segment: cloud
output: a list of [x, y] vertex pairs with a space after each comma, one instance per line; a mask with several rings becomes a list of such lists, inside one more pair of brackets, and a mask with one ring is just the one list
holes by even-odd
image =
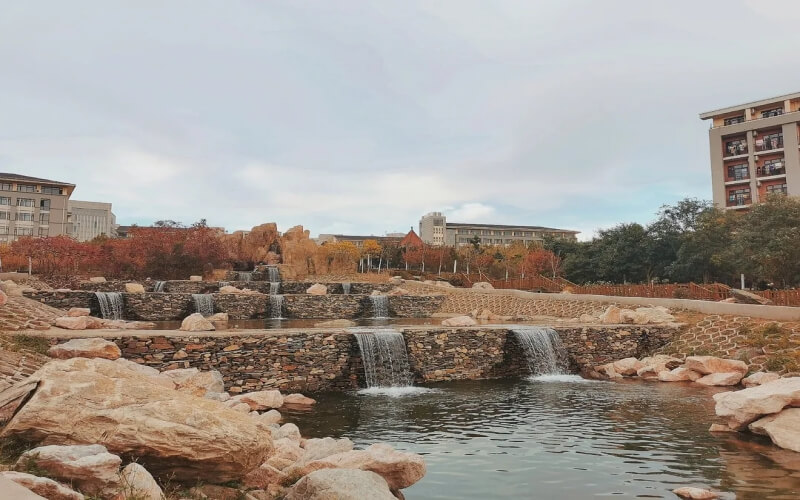
[[454, 222], [486, 222], [492, 219], [496, 211], [495, 211], [494, 207], [480, 203], [466, 203], [455, 209], [450, 211], [446, 215]]

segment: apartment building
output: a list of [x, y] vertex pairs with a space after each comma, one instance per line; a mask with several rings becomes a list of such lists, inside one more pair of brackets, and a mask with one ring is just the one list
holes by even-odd
[[447, 222], [446, 217], [440, 212], [431, 212], [422, 217], [419, 224], [420, 236], [425, 243], [433, 245], [462, 246], [470, 244], [477, 235], [482, 245], [509, 245], [516, 242], [520, 242], [526, 245], [543, 241], [547, 237], [563, 239], [576, 240], [577, 231], [538, 226], [473, 223], [459, 223]]
[[110, 237], [116, 237], [116, 218], [113, 212], [111, 203], [85, 201], [73, 200], [69, 200], [68, 207], [72, 224], [72, 236], [79, 241], [89, 241], [99, 236], [104, 235]]
[[744, 209], [774, 193], [800, 195], [800, 156], [798, 149], [800, 145], [800, 92], [700, 113], [701, 120], [710, 120], [709, 136], [713, 199], [716, 206], [732, 209]]
[[384, 236], [369, 236], [353, 235], [331, 234], [320, 234], [318, 238], [314, 241], [321, 245], [328, 243], [347, 242], [351, 243], [358, 248], [362, 248], [366, 240], [373, 240], [382, 245], [399, 245], [404, 236], [407, 236], [403, 233], [390, 233]]
[[9, 173], [0, 173], [0, 242], [10, 242], [25, 236], [42, 237], [64, 235], [70, 235], [72, 231], [68, 210], [68, 200], [75, 188], [73, 184]]

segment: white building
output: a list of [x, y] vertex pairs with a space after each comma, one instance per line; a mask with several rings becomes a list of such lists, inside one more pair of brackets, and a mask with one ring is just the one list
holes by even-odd
[[535, 243], [541, 243], [547, 237], [563, 239], [576, 240], [577, 231], [539, 226], [519, 225], [507, 225], [476, 223], [458, 223], [448, 222], [442, 212], [431, 212], [422, 217], [419, 224], [420, 236], [425, 243], [436, 246], [463, 246], [471, 244], [476, 237], [482, 245], [501, 245], [506, 246], [516, 242], [528, 245]]
[[68, 208], [72, 225], [72, 236], [79, 241], [89, 241], [99, 236], [104, 235], [110, 237], [116, 237], [116, 218], [112, 211], [112, 204], [110, 203], [70, 200], [68, 204]]

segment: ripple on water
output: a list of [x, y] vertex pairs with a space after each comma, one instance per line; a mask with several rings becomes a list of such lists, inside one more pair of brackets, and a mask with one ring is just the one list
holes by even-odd
[[362, 389], [357, 391], [357, 395], [372, 396], [387, 396], [392, 398], [396, 398], [441, 392], [441, 390], [415, 386], [408, 386], [404, 387], [375, 387]]

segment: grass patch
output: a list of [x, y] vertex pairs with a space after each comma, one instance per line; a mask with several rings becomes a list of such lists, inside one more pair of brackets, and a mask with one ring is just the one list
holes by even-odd
[[25, 452], [33, 448], [33, 443], [14, 436], [10, 436], [0, 440], [0, 464], [5, 465], [15, 465], [20, 456]]
[[21, 334], [11, 336], [8, 340], [7, 349], [13, 351], [18, 351], [23, 350], [32, 351], [41, 354], [46, 355], [50, 347], [49, 340], [45, 338]]
[[770, 323], [754, 330], [743, 327], [740, 330], [740, 334], [744, 337], [743, 344], [752, 347], [763, 348], [767, 346], [774, 346], [776, 350], [782, 350], [791, 348], [793, 344], [790, 339], [790, 332], [777, 323]]

